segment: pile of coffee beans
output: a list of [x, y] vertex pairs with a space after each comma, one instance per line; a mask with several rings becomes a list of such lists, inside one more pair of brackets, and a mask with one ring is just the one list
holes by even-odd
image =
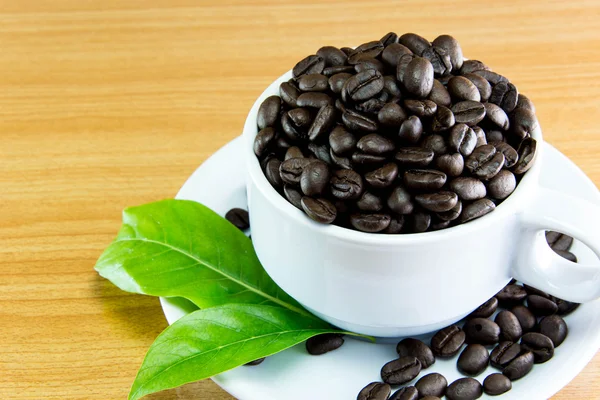
[[400, 36], [391, 31], [381, 39], [362, 44], [355, 49], [326, 46], [298, 62], [293, 69], [293, 78], [280, 85], [279, 96], [270, 96], [260, 106], [257, 117], [258, 132], [254, 144], [254, 150], [267, 179], [280, 194], [315, 221], [367, 232], [398, 233], [416, 233], [441, 229], [470, 221], [490, 212], [513, 192], [522, 175], [531, 168], [536, 156], [536, 141], [530, 135], [538, 126], [534, 105], [507, 79], [478, 60], [464, 60], [459, 42], [451, 36], [441, 35], [431, 42], [411, 32]]

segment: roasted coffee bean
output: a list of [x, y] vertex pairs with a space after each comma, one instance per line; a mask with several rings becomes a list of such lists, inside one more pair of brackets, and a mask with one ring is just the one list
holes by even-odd
[[532, 370], [534, 363], [534, 359], [533, 355], [530, 351], [526, 351], [511, 361], [503, 370], [503, 374], [507, 377], [512, 381], [518, 380], [528, 374]]
[[473, 83], [478, 90], [480, 95], [480, 101], [487, 102], [491, 96], [492, 88], [490, 84], [487, 80], [480, 76], [476, 74], [471, 73], [467, 73], [462, 76], [467, 79]]
[[385, 46], [387, 46], [393, 43], [397, 43], [399, 39], [398, 35], [394, 32], [389, 32], [380, 39], [380, 42]]
[[433, 132], [440, 132], [451, 128], [457, 121], [453, 112], [449, 108], [439, 105], [431, 123], [431, 128]]
[[317, 108], [319, 109], [325, 106], [334, 104], [334, 101], [326, 93], [314, 92], [307, 92], [299, 95], [296, 102], [298, 107], [306, 107]]
[[301, 173], [300, 184], [301, 189], [304, 195], [314, 197], [323, 194], [330, 179], [330, 174], [329, 169], [326, 163], [321, 161], [314, 161], [305, 167]]
[[421, 211], [416, 211], [418, 212], [413, 213], [411, 222], [412, 233], [420, 233], [425, 232], [429, 229], [432, 220], [431, 215], [425, 212]]
[[404, 120], [401, 124], [398, 135], [399, 139], [413, 144], [417, 143], [420, 139], [423, 132], [423, 127], [420, 119], [416, 116], [411, 116]]
[[487, 318], [493, 315], [496, 310], [498, 306], [498, 301], [494, 296], [476, 309], [470, 314], [469, 314], [467, 318]]
[[538, 120], [534, 112], [529, 109], [525, 108], [517, 108], [511, 113], [510, 118], [511, 132], [518, 138], [523, 139], [531, 135], [535, 131], [539, 128]]
[[521, 327], [523, 332], [526, 333], [532, 331], [537, 323], [536, 318], [532, 312], [526, 307], [522, 305], [517, 305], [510, 310], [517, 318]]
[[505, 142], [501, 141], [495, 141], [488, 143], [495, 147], [497, 151], [503, 153], [505, 157], [504, 167], [509, 168], [513, 167], [517, 163], [518, 159], [518, 154], [516, 150], [512, 146]]
[[510, 380], [505, 376], [499, 373], [495, 373], [487, 376], [483, 383], [483, 391], [487, 394], [493, 396], [504, 394], [512, 389], [512, 384]]
[[430, 61], [433, 67], [434, 73], [440, 75], [444, 75], [449, 74], [452, 70], [452, 64], [448, 52], [444, 49], [440, 47], [435, 46], [431, 46], [422, 52], [422, 56]]
[[377, 41], [373, 41], [362, 44], [355, 49], [348, 57], [348, 63], [352, 65], [356, 64], [362, 57], [377, 57], [383, 51], [384, 47], [383, 43], [378, 40]]
[[347, 80], [353, 76], [351, 73], [341, 72], [343, 73], [338, 73], [331, 76], [328, 80], [328, 85], [331, 91], [336, 94], [340, 94]]
[[478, 89], [473, 82], [466, 78], [461, 76], [455, 76], [449, 80], [448, 85], [448, 90], [450, 94], [455, 100], [459, 102], [468, 100], [477, 102], [481, 101], [481, 97], [480, 93]]
[[477, 139], [476, 147], [478, 147], [487, 144], [487, 139], [484, 131], [478, 126], [477, 126], [472, 127], [472, 128], [476, 135]]
[[404, 76], [408, 67], [408, 66], [416, 56], [414, 54], [410, 53], [411, 54], [405, 54], [401, 55], [396, 66], [396, 80], [401, 83], [403, 82]]
[[572, 253], [568, 251], [554, 250], [558, 255], [572, 262], [577, 263], [577, 257]]
[[451, 98], [449, 93], [445, 86], [438, 80], [434, 79], [432, 90], [429, 95], [428, 99], [439, 105], [447, 107], [451, 107]]
[[507, 140], [506, 139], [501, 131], [495, 130], [488, 130], [485, 134], [488, 144], [494, 142], [504, 142]]
[[390, 398], [390, 400], [418, 400], [419, 398], [419, 393], [416, 387], [412, 386], [408, 386], [400, 389], [393, 394]]
[[475, 176], [481, 179], [488, 180], [494, 177], [502, 168], [506, 159], [502, 153], [497, 151], [493, 145], [488, 144], [477, 148], [476, 148], [470, 156], [465, 159], [465, 167]]
[[421, 363], [415, 356], [405, 356], [389, 362], [384, 365], [381, 370], [381, 377], [384, 382], [393, 385], [399, 385], [410, 381], [416, 377], [421, 371]]
[[309, 354], [314, 355], [321, 355], [326, 353], [337, 349], [342, 346], [344, 342], [343, 335], [339, 334], [321, 334], [311, 338], [306, 341], [306, 348]]
[[516, 342], [522, 336], [523, 332], [522, 328], [518, 319], [513, 313], [509, 311], [503, 310], [496, 315], [495, 320], [496, 324], [500, 327], [500, 336], [501, 340], [507, 341], [511, 341]]
[[261, 130], [267, 127], [273, 127], [279, 119], [279, 113], [281, 106], [281, 98], [278, 96], [271, 96], [266, 99], [263, 102], [260, 106], [257, 115], [257, 123], [259, 130]]
[[555, 298], [555, 302], [557, 303], [558, 309], [557, 314], [562, 316], [563, 315], [567, 315], [574, 311], [575, 310], [580, 306], [580, 303], [571, 302], [567, 301], [557, 298]]
[[261, 364], [265, 359], [265, 357], [263, 357], [245, 364], [243, 365], [248, 366], [255, 366]]
[[347, 55], [347, 56], [353, 53], [355, 49], [350, 47], [342, 47], [339, 49]]
[[[377, 98], [372, 98], [361, 103], [355, 104], [355, 108], [357, 111], [369, 114], [377, 114], [382, 107], [386, 104], [384, 100]], [[380, 96], [387, 98], [389, 96], [384, 92], [380, 92]]]
[[380, 155], [375, 155], [361, 152], [357, 151], [351, 155], [351, 160], [353, 164], [357, 165], [374, 166], [382, 164], [386, 161], [386, 156]]
[[379, 110], [378, 115], [378, 120], [381, 125], [388, 127], [399, 127], [403, 124], [401, 123], [406, 120], [407, 116], [406, 112], [402, 108], [401, 106], [395, 103], [391, 102], [386, 104]]
[[475, 71], [472, 71], [473, 73], [482, 77], [488, 81], [491, 85], [495, 85], [501, 82], [508, 82], [507, 78], [501, 75], [489, 70], [479, 70]]
[[328, 86], [328, 79], [325, 75], [318, 73], [320, 74], [307, 74], [300, 76], [297, 80], [299, 90], [303, 92], [321, 92], [327, 90]]
[[301, 205], [303, 210], [309, 217], [317, 222], [328, 224], [333, 222], [337, 215], [337, 211], [334, 205], [329, 201], [323, 198], [311, 198], [306, 196], [301, 199]]
[[383, 136], [376, 134], [369, 134], [364, 136], [358, 141], [357, 146], [359, 150], [368, 154], [380, 155], [392, 152], [395, 148], [394, 142], [388, 139]]
[[399, 356], [400, 357], [409, 356], [413, 356], [419, 359], [421, 363], [423, 369], [429, 368], [433, 364], [435, 363], [435, 358], [430, 348], [423, 342], [417, 339], [410, 338], [406, 338], [399, 342], [396, 347], [396, 350]]
[[329, 136], [329, 143], [331, 148], [336, 154], [341, 155], [347, 154], [353, 152], [356, 146], [357, 141], [354, 135], [346, 130], [343, 126], [337, 126], [333, 130]]
[[462, 75], [466, 75], [466, 74], [481, 70], [490, 70], [490, 68], [482, 62], [478, 60], [464, 60], [463, 65], [460, 70], [460, 74]]
[[500, 369], [504, 368], [522, 352], [521, 346], [517, 343], [512, 342], [508, 341], [504, 341], [499, 343], [492, 351], [490, 355], [490, 361], [493, 366]]
[[456, 204], [453, 208], [448, 211], [444, 212], [440, 212], [436, 214], [438, 218], [442, 220], [443, 221], [448, 222], [453, 221], [459, 217], [462, 212], [462, 203], [459, 199]]
[[387, 204], [390, 209], [395, 213], [403, 215], [410, 214], [413, 212], [414, 206], [409, 193], [405, 188], [401, 186], [396, 186], [392, 191], [387, 200]]
[[283, 187], [283, 182], [280, 176], [279, 169], [280, 169], [281, 161], [276, 158], [272, 158], [267, 161], [265, 171], [265, 175], [270, 184], [276, 189]]
[[383, 233], [390, 234], [397, 234], [401, 232], [404, 225], [404, 216], [402, 215], [396, 216], [398, 215], [392, 215], [391, 218], [390, 224], [383, 232]]
[[446, 398], [450, 400], [472, 400], [477, 399], [481, 397], [483, 393], [483, 389], [481, 384], [476, 379], [472, 378], [460, 378], [455, 381], [449, 385], [446, 391]]
[[565, 339], [568, 333], [568, 328], [564, 320], [560, 316], [556, 315], [550, 315], [542, 319], [539, 324], [539, 331], [543, 334], [551, 339], [553, 343], [555, 348], [560, 346]]
[[303, 158], [304, 156], [302, 152], [299, 147], [295, 146], [291, 146], [293, 147], [288, 148], [285, 154], [284, 161], [293, 158]]
[[449, 182], [449, 189], [456, 193], [461, 200], [469, 201], [481, 199], [485, 197], [487, 193], [485, 185], [479, 180], [475, 178], [469, 177], [458, 177]]
[[446, 144], [444, 137], [438, 134], [434, 134], [426, 137], [424, 141], [420, 144], [424, 148], [433, 151], [436, 156], [440, 156], [444, 154], [448, 153], [449, 150]]
[[497, 105], [493, 103], [484, 103], [486, 114], [486, 119], [488, 120], [498, 127], [505, 131], [509, 129], [510, 125], [509, 117], [504, 110]]
[[445, 377], [438, 373], [431, 373], [422, 377], [416, 382], [415, 386], [421, 398], [428, 396], [443, 397], [446, 391], [448, 383]]
[[464, 331], [454, 324], [437, 332], [431, 339], [431, 349], [436, 356], [443, 357], [451, 357], [458, 353], [465, 340], [465, 335]]
[[445, 50], [449, 56], [451, 62], [452, 70], [457, 72], [462, 68], [463, 64], [463, 54], [462, 49], [458, 41], [453, 37], [449, 35], [439, 35], [431, 44], [437, 48], [441, 48]]
[[505, 111], [509, 113], [515, 109], [518, 99], [518, 91], [515, 86], [511, 83], [507, 82], [499, 82], [493, 87], [491, 95], [489, 101], [501, 107]]
[[386, 46], [381, 55], [382, 60], [390, 67], [395, 68], [403, 55], [404, 55], [413, 53], [405, 46], [401, 44], [397, 43], [393, 43]]
[[429, 231], [434, 231], [443, 229], [447, 228], [450, 224], [451, 221], [436, 220], [432, 220], [432, 221], [429, 227]]
[[330, 150], [330, 157], [333, 165], [343, 169], [352, 169], [352, 163], [349, 158], [341, 156], [338, 156], [331, 148]]
[[391, 217], [387, 214], [382, 214], [352, 214], [350, 217], [350, 222], [354, 228], [360, 231], [374, 233], [379, 232], [387, 228], [391, 221]]
[[239, 208], [233, 208], [226, 213], [225, 218], [237, 228], [241, 230], [245, 230], [250, 227], [249, 220], [249, 214], [246, 210]]
[[445, 191], [439, 191], [441, 192], [433, 193], [418, 194], [415, 196], [415, 200], [419, 205], [427, 210], [435, 212], [446, 212], [450, 210], [456, 206], [458, 201], [458, 197], [455, 192]]
[[486, 369], [489, 363], [489, 354], [487, 349], [482, 344], [469, 344], [462, 352], [459, 357], [457, 363], [458, 368], [464, 375], [474, 376], [478, 375]]
[[348, 96], [354, 101], [363, 101], [373, 97], [383, 90], [384, 84], [383, 76], [376, 70], [372, 69], [368, 69], [358, 73], [347, 80], [343, 88], [347, 93]]
[[420, 117], [431, 117], [436, 113], [437, 109], [437, 104], [430, 100], [409, 100], [404, 100], [404, 105], [406, 109], [407, 109], [414, 114]]
[[445, 173], [449, 176], [454, 177], [461, 175], [463, 171], [464, 167], [464, 159], [462, 155], [458, 153], [452, 154], [443, 154], [437, 157], [435, 161], [436, 168], [441, 171]]
[[563, 234], [559, 232], [551, 231], [546, 231], [546, 234], [545, 234], [547, 242], [552, 249], [566, 251], [570, 249], [572, 245], [573, 241], [573, 237]]
[[537, 316], [546, 316], [554, 314], [558, 311], [558, 306], [551, 300], [547, 298], [537, 295], [529, 295], [527, 298], [527, 306], [532, 313]]
[[365, 116], [349, 109], [342, 114], [342, 120], [345, 126], [351, 131], [374, 132], [378, 131], [378, 126], [376, 122]]
[[369, 192], [365, 191], [357, 202], [356, 204], [358, 208], [362, 211], [371, 212], [378, 212], [383, 209], [383, 203], [381, 199], [377, 196]]
[[363, 182], [361, 176], [353, 170], [338, 170], [333, 173], [330, 182], [331, 191], [334, 197], [341, 200], [351, 200], [358, 199], [362, 193], [363, 189]]
[[334, 124], [336, 119], [337, 111], [334, 106], [328, 105], [321, 108], [317, 114], [308, 132], [309, 138], [311, 141], [315, 141], [321, 136], [330, 131]]
[[493, 178], [489, 181], [488, 186], [488, 192], [491, 197], [497, 199], [504, 199], [510, 195], [515, 190], [516, 186], [516, 179], [513, 173], [506, 170], [502, 170]]
[[534, 113], [537, 112], [533, 103], [528, 97], [523, 94], [519, 93], [517, 103], [517, 107], [515, 108], [524, 108], [528, 109]]
[[309, 128], [313, 121], [313, 117], [308, 109], [304, 108], [296, 108], [287, 112], [288, 116], [294, 127], [294, 128], [302, 130]]
[[523, 284], [523, 287], [526, 291], [528, 295], [538, 295], [546, 298], [551, 299], [551, 296], [547, 293], [526, 284]]
[[462, 101], [457, 103], [452, 106], [451, 111], [453, 112], [456, 123], [464, 123], [470, 126], [476, 125], [485, 118], [486, 112], [485, 108], [482, 103], [466, 100], [468, 101]]
[[263, 156], [266, 152], [269, 146], [274, 142], [276, 135], [275, 129], [268, 127], [259, 131], [256, 136], [254, 142], [254, 152], [258, 158]]
[[521, 340], [521, 345], [522, 349], [532, 352], [534, 359], [534, 363], [538, 364], [543, 363], [549, 360], [553, 357], [554, 353], [554, 346], [552, 340], [546, 336], [539, 333], [531, 332], [524, 335]]
[[395, 181], [398, 175], [398, 168], [396, 164], [392, 163], [389, 163], [373, 171], [366, 173], [364, 177], [368, 184], [375, 188], [380, 189], [388, 187]]
[[303, 170], [310, 164], [315, 161], [307, 158], [293, 158], [285, 161], [281, 164], [280, 169], [280, 174], [283, 181], [288, 184], [296, 185], [300, 185], [300, 178]]
[[402, 96], [401, 90], [395, 77], [391, 75], [386, 75], [382, 78], [384, 78], [384, 92], [386, 92], [392, 97], [396, 99], [400, 100]]
[[518, 160], [513, 168], [513, 172], [518, 175], [523, 174], [529, 170], [534, 164], [537, 152], [537, 141], [532, 138], [525, 138], [521, 143], [517, 151], [518, 155]]
[[502, 290], [498, 292], [495, 296], [499, 301], [501, 305], [508, 306], [513, 306], [519, 304], [523, 302], [527, 296], [527, 293], [523, 286], [512, 284], [507, 284]]
[[316, 55], [310, 55], [305, 58], [297, 63], [294, 67], [292, 71], [294, 78], [296, 78], [302, 75], [315, 73], [320, 74], [323, 70], [325, 66], [325, 61], [320, 57]]
[[365, 57], [361, 57], [360, 61], [354, 65], [354, 70], [358, 73], [371, 69], [378, 71], [380, 74], [384, 73], [386, 68], [384, 64], [380, 61], [378, 59]]
[[363, 388], [359, 393], [356, 400], [387, 400], [391, 392], [391, 386], [385, 383], [376, 382], [372, 382]]
[[348, 58], [346, 54], [339, 49], [333, 46], [324, 46], [319, 49], [315, 54], [323, 59], [326, 67], [338, 66], [342, 66], [346, 64]]
[[443, 172], [434, 170], [414, 169], [404, 172], [404, 183], [409, 190], [422, 191], [434, 191], [440, 189], [445, 184], [447, 177]]
[[291, 147], [291, 144], [287, 141], [285, 137], [281, 136], [280, 136], [276, 138], [275, 142], [275, 146], [277, 150], [283, 151], [287, 151], [287, 149]]
[[477, 137], [473, 129], [465, 124], [456, 124], [451, 130], [449, 138], [449, 145], [450, 149], [459, 153], [464, 156], [468, 156], [472, 153], [476, 146], [477, 142]]
[[430, 61], [425, 58], [419, 57], [414, 57], [407, 67], [402, 78], [402, 84], [409, 93], [419, 98], [426, 98], [432, 90], [434, 77], [434, 70]]
[[324, 68], [322, 74], [328, 77], [341, 73], [348, 73], [352, 74], [356, 71], [352, 65], [345, 65], [343, 66], [338, 66], [328, 67]]
[[436, 396], [424, 396], [426, 397], [422, 397], [421, 400], [440, 400], [442, 399]]
[[430, 164], [433, 160], [434, 156], [434, 152], [432, 150], [420, 147], [403, 147], [398, 149], [398, 152], [396, 153], [395, 158], [401, 166], [406, 167], [425, 167]]
[[420, 56], [423, 52], [425, 50], [431, 46], [429, 42], [424, 38], [416, 34], [412, 33], [407, 33], [402, 35], [399, 39], [399, 43], [405, 46], [409, 49], [415, 54]]
[[463, 329], [466, 335], [466, 343], [476, 343], [486, 345], [498, 343], [501, 331], [499, 325], [489, 319], [481, 318], [474, 318], [468, 320], [463, 327]]
[[464, 223], [483, 216], [491, 212], [495, 209], [495, 204], [490, 200], [486, 198], [483, 198], [467, 205], [463, 207], [463, 211], [459, 220], [462, 223]]
[[301, 192], [297, 190], [292, 186], [288, 184], [284, 185], [284, 194], [287, 200], [298, 209], [302, 210], [301, 200], [303, 196]]
[[308, 150], [318, 159], [324, 162], [329, 165], [331, 165], [332, 161], [330, 155], [329, 149], [326, 144], [320, 145], [317, 144], [312, 142], [308, 144]]

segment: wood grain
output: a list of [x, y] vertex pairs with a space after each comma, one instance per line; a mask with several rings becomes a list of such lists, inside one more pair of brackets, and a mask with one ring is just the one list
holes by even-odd
[[[122, 208], [173, 196], [193, 170], [213, 152], [240, 133], [249, 108], [265, 86], [300, 59], [325, 44], [355, 45], [381, 36], [388, 31], [417, 32], [431, 39], [443, 32], [457, 36], [467, 57], [481, 59], [508, 77], [535, 102], [546, 139], [575, 161], [598, 185], [600, 181], [600, 138], [598, 134], [600, 83], [600, 4], [596, 1], [537, 0], [492, 2], [454, 1], [358, 1], [340, 2], [298, 1], [98, 0], [0, 0], [0, 327], [0, 399], [124, 399], [147, 348], [166, 325], [157, 299], [125, 294], [97, 276], [92, 268], [98, 256], [116, 234]], [[600, 399], [600, 356], [596, 356], [581, 374], [554, 398], [559, 399]], [[155, 399], [231, 399], [209, 380], [149, 397]]]

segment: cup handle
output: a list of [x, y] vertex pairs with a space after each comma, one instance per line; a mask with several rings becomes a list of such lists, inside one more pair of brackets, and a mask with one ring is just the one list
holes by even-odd
[[600, 207], [593, 203], [563, 194], [557, 191], [542, 188], [538, 188], [535, 198], [521, 215], [522, 233], [516, 261], [513, 265], [512, 273], [516, 279], [564, 300], [580, 303], [593, 300], [600, 297], [600, 263], [574, 263], [559, 256], [548, 246], [545, 237], [545, 230], [557, 231], [573, 237], [584, 243], [600, 258]]

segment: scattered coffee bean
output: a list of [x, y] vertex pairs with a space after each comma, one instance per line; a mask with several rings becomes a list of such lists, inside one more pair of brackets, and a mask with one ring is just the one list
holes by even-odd
[[539, 324], [539, 332], [543, 334], [551, 339], [553, 343], [555, 348], [560, 346], [565, 339], [568, 334], [568, 328], [563, 318], [557, 315], [550, 315], [542, 319]]
[[485, 370], [489, 363], [489, 354], [487, 349], [482, 344], [469, 344], [462, 352], [458, 358], [457, 367], [463, 374], [471, 376], [476, 376]]
[[463, 329], [466, 335], [466, 343], [475, 343], [487, 345], [498, 343], [500, 338], [500, 327], [493, 321], [483, 318], [474, 318], [468, 320], [463, 327]]
[[397, 344], [396, 350], [399, 356], [400, 357], [409, 356], [413, 356], [419, 359], [421, 363], [423, 369], [429, 368], [433, 364], [435, 363], [435, 358], [431, 349], [423, 342], [417, 339], [410, 338], [406, 338], [401, 341]]
[[419, 393], [416, 387], [414, 386], [408, 386], [400, 389], [393, 394], [390, 398], [390, 400], [418, 400], [419, 398]]
[[334, 221], [337, 215], [337, 211], [334, 205], [329, 201], [323, 198], [318, 198], [316, 199], [304, 196], [301, 200], [301, 204], [302, 208], [307, 215], [312, 219], [317, 222], [328, 224]]
[[431, 349], [436, 356], [443, 357], [450, 357], [458, 353], [466, 338], [465, 333], [462, 329], [455, 325], [452, 325], [437, 332], [431, 339]]
[[250, 227], [249, 220], [249, 214], [246, 210], [239, 208], [233, 208], [226, 213], [225, 218], [237, 228], [241, 230], [245, 230]]
[[517, 318], [521, 327], [523, 332], [526, 333], [532, 331], [535, 327], [537, 323], [536, 317], [534, 315], [528, 308], [522, 305], [517, 305], [510, 310]]
[[526, 291], [523, 286], [518, 285], [514, 284], [509, 284], [500, 291], [495, 296], [499, 301], [501, 305], [508, 306], [513, 306], [521, 303], [528, 295]]
[[446, 391], [448, 383], [445, 377], [438, 373], [431, 373], [422, 377], [416, 382], [415, 386], [418, 390], [419, 396], [423, 397], [428, 396], [443, 397]]
[[487, 301], [480, 306], [470, 314], [469, 314], [467, 318], [487, 318], [493, 315], [496, 310], [498, 306], [498, 301], [496, 297], [492, 297]]
[[389, 384], [377, 382], [372, 382], [363, 388], [359, 393], [356, 400], [387, 400], [391, 393], [391, 388]]
[[510, 380], [505, 376], [499, 373], [495, 373], [487, 376], [483, 383], [483, 390], [486, 394], [494, 396], [500, 395], [506, 393], [512, 389], [512, 384]]
[[381, 372], [381, 377], [384, 382], [393, 385], [399, 385], [410, 381], [416, 377], [421, 371], [421, 363], [415, 356], [405, 356], [389, 362], [382, 367]]
[[472, 400], [477, 399], [481, 397], [483, 393], [483, 389], [481, 384], [476, 379], [472, 378], [460, 378], [449, 385], [446, 391], [446, 397], [450, 400]]
[[311, 338], [306, 341], [306, 348], [309, 354], [314, 355], [321, 355], [339, 348], [343, 345], [344, 341], [342, 334], [322, 334]]
[[556, 298], [555, 301], [557, 303], [558, 309], [557, 314], [562, 316], [563, 315], [567, 315], [574, 311], [575, 310], [580, 306], [580, 303], [571, 302]]
[[538, 364], [543, 363], [549, 360], [553, 357], [554, 353], [554, 345], [551, 339], [544, 335], [540, 333], [531, 332], [524, 335], [521, 340], [521, 346], [523, 350], [531, 351], [534, 357], [534, 363]]
[[529, 295], [527, 298], [527, 307], [534, 315], [539, 316], [545, 316], [555, 314], [558, 310], [558, 306], [551, 299], [538, 295]]
[[534, 357], [531, 351], [526, 351], [515, 358], [503, 369], [502, 373], [512, 381], [518, 380], [528, 374], [532, 370], [534, 363]]
[[500, 327], [500, 339], [506, 341], [510, 341], [517, 342], [523, 334], [523, 330], [517, 317], [511, 311], [503, 310], [496, 315], [495, 320], [496, 324]]
[[265, 359], [265, 357], [252, 361], [245, 364], [243, 365], [248, 366], [255, 366], [261, 364]]
[[504, 341], [499, 343], [492, 351], [490, 355], [490, 361], [493, 366], [500, 369], [504, 368], [522, 352], [521, 346], [517, 343], [512, 342], [508, 341]]

